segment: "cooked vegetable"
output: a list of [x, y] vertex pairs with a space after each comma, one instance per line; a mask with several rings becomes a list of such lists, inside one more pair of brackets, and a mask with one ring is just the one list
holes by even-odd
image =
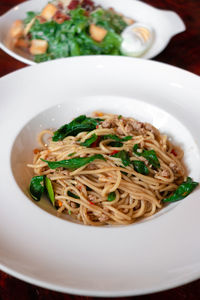
[[149, 170], [143, 161], [135, 160], [131, 161], [131, 162], [133, 165], [135, 171], [139, 173], [144, 175], [148, 175], [149, 174]]
[[153, 150], [144, 150], [140, 152], [138, 151], [139, 149], [139, 145], [137, 144], [135, 144], [133, 148], [133, 152], [138, 156], [142, 156], [142, 157], [146, 158], [150, 165], [152, 165], [155, 169], [156, 167], [156, 169], [160, 167], [160, 164], [155, 151]]
[[189, 195], [198, 185], [198, 183], [193, 181], [192, 178], [188, 177], [187, 176], [187, 180], [180, 185], [173, 194], [173, 195], [167, 198], [163, 199], [163, 202], [175, 202], [183, 199]]
[[67, 192], [68, 196], [72, 197], [76, 199], [80, 199], [81, 198], [70, 191], [69, 191]]
[[94, 133], [91, 137], [86, 140], [85, 141], [85, 142], [79, 144], [82, 146], [89, 147], [97, 140], [98, 136], [95, 134]]
[[75, 155], [77, 153], [75, 152], [68, 154], [69, 157]]
[[123, 143], [119, 142], [111, 142], [107, 145], [113, 147], [122, 147], [123, 145]]
[[35, 176], [33, 177], [32, 177], [30, 185], [30, 193], [32, 197], [35, 201], [39, 201], [44, 191], [44, 176]]
[[97, 159], [104, 160], [106, 159], [101, 154], [97, 154], [89, 157], [83, 157], [73, 158], [68, 160], [64, 160], [53, 162], [42, 159], [41, 160], [47, 163], [49, 167], [49, 168], [54, 169], [61, 167], [72, 170], [79, 168]]
[[47, 193], [48, 197], [50, 200], [53, 206], [55, 206], [55, 197], [53, 188], [51, 180], [50, 180], [46, 175], [44, 179], [45, 185], [45, 186]]
[[116, 135], [111, 134], [109, 135], [104, 135], [103, 138], [106, 139], [112, 139], [116, 141], [121, 142], [127, 141], [132, 139], [132, 136], [128, 136], [121, 138]]
[[120, 158], [124, 166], [126, 166], [130, 165], [131, 162], [129, 156], [128, 152], [124, 151], [126, 150], [121, 150], [123, 151], [120, 151], [112, 155], [113, 157]]
[[53, 141], [63, 140], [65, 137], [70, 136], [75, 136], [79, 133], [85, 131], [90, 131], [94, 130], [99, 123], [104, 120], [97, 118], [91, 118], [84, 116], [86, 115], [82, 115], [78, 117], [71, 122], [62, 126], [58, 130], [54, 132], [54, 136], [52, 138]]
[[116, 196], [115, 192], [112, 192], [108, 194], [107, 200], [110, 202], [115, 200]]
[[32, 177], [30, 185], [30, 193], [32, 197], [35, 201], [39, 201], [40, 200], [42, 195], [46, 190], [47, 194], [47, 195], [51, 202], [54, 207], [55, 205], [55, 199], [54, 192], [51, 180], [46, 176], [44, 175], [40, 175], [42, 176], [36, 176]]

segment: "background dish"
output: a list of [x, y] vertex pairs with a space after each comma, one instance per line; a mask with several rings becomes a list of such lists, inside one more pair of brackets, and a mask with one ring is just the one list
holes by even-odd
[[[1, 79], [0, 86], [2, 92], [1, 111], [2, 140], [7, 142], [0, 150], [4, 172], [1, 176], [1, 185], [2, 197], [6, 200], [0, 212], [0, 238], [1, 242], [0, 255], [2, 270], [22, 279], [47, 288], [84, 295], [117, 296], [142, 294], [165, 289], [199, 278], [200, 270], [199, 252], [200, 244], [194, 231], [199, 225], [199, 188], [190, 196], [162, 215], [133, 226], [110, 228], [94, 228], [81, 226], [55, 218], [41, 210], [20, 191], [13, 178], [10, 166], [10, 156], [14, 141], [18, 141], [18, 148], [24, 149], [24, 140], [19, 138], [23, 127], [28, 132], [52, 125], [61, 125], [67, 116], [67, 120], [83, 112], [89, 113], [95, 108], [110, 110], [149, 121], [170, 135], [175, 130], [177, 140], [184, 143], [183, 148], [192, 160], [188, 161], [191, 176], [199, 182], [200, 171], [197, 167], [199, 158], [199, 125], [198, 110], [199, 78], [187, 72], [158, 63], [129, 58], [113, 57], [81, 57], [65, 60], [59, 60], [19, 71]], [[25, 165], [28, 148], [18, 162]], [[20, 112], [20, 118], [16, 113], [16, 104]], [[67, 112], [62, 108], [68, 107]], [[101, 252], [101, 260], [98, 259]]]
[[[167, 45], [172, 37], [177, 34], [185, 30], [185, 26], [183, 22], [177, 14], [173, 12], [157, 9], [139, 1], [127, 0], [122, 1], [118, 0], [110, 0], [108, 5], [108, 1], [104, 0], [96, 0], [95, 3], [100, 4], [105, 7], [114, 7], [118, 11], [134, 19], [147, 24], [155, 30], [155, 38], [152, 47], [141, 57], [146, 58], [151, 58], [155, 56], [161, 52]], [[10, 55], [19, 60], [30, 65], [35, 64], [29, 57], [20, 51], [9, 48], [9, 41], [7, 40], [7, 36], [9, 29], [14, 21], [17, 19], [21, 19], [25, 18], [27, 11], [40, 11], [41, 9], [48, 2], [45, 0], [31, 0], [23, 3], [15, 7], [5, 14], [0, 18], [0, 47]]]

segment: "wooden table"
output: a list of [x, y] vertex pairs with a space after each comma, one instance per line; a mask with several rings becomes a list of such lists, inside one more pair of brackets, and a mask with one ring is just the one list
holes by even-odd
[[[164, 62], [184, 69], [194, 73], [200, 76], [200, 0], [144, 0], [142, 1], [162, 9], [173, 10], [179, 14], [185, 22], [187, 29], [185, 32], [178, 35], [173, 38], [167, 48], [153, 60]], [[10, 299], [31, 300], [35, 299], [44, 300], [58, 300], [75, 299], [84, 300], [89, 297], [73, 296], [52, 291], [34, 286], [17, 279], [0, 271], [0, 300], [12, 300]], [[200, 299], [200, 280], [195, 281], [195, 282], [170, 290], [154, 294], [142, 296], [134, 297], [142, 300], [163, 300], [167, 299], [186, 300], [195, 300]], [[12, 58], [0, 50], [0, 76], [3, 76], [11, 72], [26, 66], [26, 65]], [[23, 1], [19, 0], [0, 0], [0, 15], [7, 11], [7, 10]]]

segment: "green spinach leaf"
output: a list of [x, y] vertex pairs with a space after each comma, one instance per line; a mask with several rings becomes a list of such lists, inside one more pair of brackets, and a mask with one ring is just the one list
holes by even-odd
[[32, 177], [29, 189], [30, 189], [30, 193], [32, 197], [35, 201], [39, 201], [44, 191], [44, 176], [36, 176]]
[[97, 118], [96, 119], [87, 117], [85, 115], [81, 115], [69, 123], [64, 125], [54, 132], [54, 136], [52, 138], [53, 141], [57, 141], [62, 140], [66, 137], [69, 136], [75, 136], [79, 133], [85, 131], [91, 131], [95, 129], [98, 124], [102, 121], [104, 120]]
[[129, 156], [128, 152], [124, 150], [120, 151], [119, 152], [114, 154], [113, 156], [112, 154], [113, 157], [120, 158], [124, 166], [126, 166], [130, 165], [131, 162]]
[[89, 147], [97, 140], [98, 136], [95, 134], [94, 133], [91, 137], [86, 140], [85, 141], [85, 142], [79, 144], [82, 146]]
[[80, 199], [81, 198], [70, 191], [69, 191], [67, 192], [68, 196], [72, 197], [76, 199]]
[[59, 168], [57, 167], [62, 167], [67, 169], [74, 170], [83, 166], [90, 163], [91, 162], [97, 159], [103, 160], [107, 160], [101, 154], [97, 154], [89, 157], [82, 157], [74, 158], [67, 160], [57, 161], [55, 162], [49, 161], [42, 159], [41, 160], [47, 163], [49, 167], [49, 168], [54, 169]]
[[188, 177], [187, 176], [187, 180], [180, 185], [173, 194], [173, 195], [167, 198], [163, 199], [163, 202], [175, 202], [183, 199], [189, 195], [198, 185], [200, 183], [192, 181], [192, 178]]
[[109, 135], [105, 135], [104, 134], [103, 139], [110, 139], [120, 142], [124, 142], [132, 139], [132, 136], [128, 136], [121, 138], [116, 135], [110, 134]]
[[150, 165], [152, 165], [155, 169], [156, 167], [156, 169], [160, 167], [160, 164], [155, 151], [153, 150], [143, 150], [142, 152], [138, 152], [139, 146], [138, 144], [135, 144], [133, 148], [133, 152], [138, 156], [141, 156], [147, 159]]
[[116, 199], [116, 195], [115, 192], [112, 192], [108, 194], [107, 201], [111, 201], [110, 202], [115, 200]]
[[144, 175], [148, 175], [149, 174], [149, 170], [143, 161], [135, 160], [131, 161], [131, 162], [133, 165], [135, 171], [139, 173]]

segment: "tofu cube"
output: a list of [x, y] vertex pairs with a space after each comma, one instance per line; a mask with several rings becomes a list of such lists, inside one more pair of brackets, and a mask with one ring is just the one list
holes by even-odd
[[48, 21], [50, 21], [53, 17], [57, 10], [57, 7], [54, 5], [50, 3], [48, 3], [44, 8], [41, 13], [41, 16], [45, 18]]
[[36, 39], [31, 41], [31, 45], [29, 50], [32, 55], [35, 55], [42, 54], [46, 53], [48, 46], [48, 42], [45, 40]]
[[97, 42], [101, 42], [105, 37], [107, 33], [107, 30], [101, 27], [94, 25], [96, 24], [91, 24], [89, 30], [91, 38]]
[[12, 25], [11, 29], [10, 30], [10, 34], [12, 38], [17, 38], [22, 36], [23, 34], [24, 26], [22, 21], [20, 20], [16, 20]]

